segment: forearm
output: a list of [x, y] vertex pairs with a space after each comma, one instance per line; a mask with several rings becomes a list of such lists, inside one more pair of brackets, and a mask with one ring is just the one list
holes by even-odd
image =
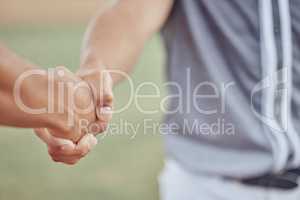
[[[146, 42], [153, 34], [159, 30], [167, 17], [172, 5], [173, 0], [155, 0], [151, 1], [131, 0], [129, 1], [121, 1], [111, 8], [100, 14], [91, 22], [86, 34], [82, 50], [81, 61], [81, 68], [97, 67], [109, 69], [119, 70], [126, 73], [130, 71], [138, 59]], [[115, 73], [111, 73], [114, 83], [118, 82], [124, 77]]]
[[[47, 76], [34, 76], [24, 79], [19, 88], [21, 92], [18, 94], [14, 94], [15, 84], [18, 79], [24, 73], [38, 68], [32, 64], [20, 58], [2, 45], [0, 43], [0, 97], [1, 101], [0, 108], [0, 124], [5, 125], [23, 127], [42, 127], [47, 126], [47, 120], [45, 115], [43, 114], [38, 115], [27, 112], [21, 109], [19, 104], [15, 101], [17, 95], [22, 99], [22, 103], [28, 104], [29, 106], [32, 102], [32, 98], [41, 98], [44, 94], [44, 99], [46, 94], [45, 88], [47, 88]], [[40, 101], [39, 106], [43, 106], [44, 102]], [[38, 103], [38, 99], [34, 100]]]

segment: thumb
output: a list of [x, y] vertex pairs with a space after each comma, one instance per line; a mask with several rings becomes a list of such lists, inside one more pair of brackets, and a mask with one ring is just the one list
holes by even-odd
[[110, 121], [112, 117], [113, 97], [112, 85], [113, 85], [111, 76], [109, 72], [105, 71], [103, 73], [102, 80], [102, 84], [100, 84], [100, 86], [97, 96], [95, 97], [96, 99], [96, 110], [97, 118], [101, 121]]
[[[113, 82], [110, 73], [107, 71], [101, 71], [102, 75], [101, 78], [98, 83], [93, 82], [92, 87], [93, 92], [95, 97], [96, 103], [97, 106], [101, 106], [106, 107], [104, 106], [112, 107], [113, 101], [113, 92], [112, 90], [113, 86]], [[95, 85], [96, 84], [98, 85]]]
[[98, 106], [108, 106], [112, 107], [113, 95], [112, 89], [113, 87], [113, 81], [110, 73], [106, 70], [102, 70], [98, 68], [95, 68], [91, 69], [82, 69], [77, 72], [77, 74], [80, 78], [88, 83], [92, 91], [94, 97], [95, 103]]
[[88, 83], [92, 91], [92, 93], [96, 108], [96, 113], [98, 120], [103, 121], [108, 121], [110, 120], [112, 116], [113, 98], [113, 81], [111, 75], [108, 71], [96, 68], [94, 69], [86, 69], [78, 71], [77, 73], [82, 79]]
[[35, 134], [44, 142], [46, 143], [48, 147], [53, 148], [66, 148], [64, 147], [71, 148], [75, 148], [75, 144], [72, 141], [64, 139], [58, 138], [55, 137], [50, 134], [47, 129], [43, 128], [36, 128], [38, 129], [34, 129]]

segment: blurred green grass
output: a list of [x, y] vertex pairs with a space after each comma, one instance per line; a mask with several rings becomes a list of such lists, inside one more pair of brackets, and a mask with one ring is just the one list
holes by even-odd
[[[15, 199], [29, 200], [36, 199], [50, 200], [57, 199], [63, 200], [67, 199], [78, 200], [86, 199], [123, 200], [151, 200], [158, 199], [157, 183], [156, 178], [162, 166], [162, 144], [157, 130], [144, 132], [140, 130], [134, 140], [128, 135], [122, 133], [101, 138], [97, 147], [84, 159], [78, 165], [70, 167], [55, 163], [48, 157], [45, 145], [34, 136], [31, 130], [8, 128], [1, 127], [0, 132], [0, 200]], [[10, 48], [14, 50], [19, 54], [44, 67], [50, 67], [60, 65], [65, 65], [73, 71], [77, 68], [79, 61], [79, 53], [84, 26], [56, 26], [51, 27], [35, 26], [12, 26], [0, 28], [0, 40]], [[158, 35], [148, 43], [132, 77], [135, 85], [144, 81], [156, 82], [161, 88], [163, 77], [163, 53]], [[146, 115], [139, 112], [134, 106], [130, 106], [127, 110], [114, 116], [113, 123], [118, 123], [121, 119], [137, 125], [143, 125], [143, 120], [147, 118], [157, 122], [161, 121], [161, 113]], [[115, 88], [115, 101], [117, 107], [126, 103], [128, 96], [128, 84], [125, 82]], [[140, 101], [145, 108], [155, 108], [159, 106], [160, 98]], [[149, 93], [151, 89], [143, 88], [142, 93]]]

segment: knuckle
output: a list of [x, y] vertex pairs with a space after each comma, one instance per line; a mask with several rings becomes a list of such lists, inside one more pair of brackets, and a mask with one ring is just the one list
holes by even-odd
[[82, 157], [86, 156], [89, 152], [90, 151], [89, 148], [85, 147], [87, 148], [85, 148], [80, 151], [79, 150], [78, 156], [82, 158]]
[[48, 151], [49, 155], [54, 156], [58, 156], [63, 153], [62, 146], [54, 146], [56, 147], [52, 147], [48, 149]]
[[98, 133], [100, 134], [106, 131], [107, 130], [107, 126], [103, 126], [105, 127], [102, 127]]
[[78, 164], [76, 163], [80, 160], [71, 160], [73, 161], [63, 162], [68, 165], [73, 165]]
[[108, 123], [106, 122], [100, 121], [102, 122], [96, 122], [94, 126], [92, 127], [91, 132], [91, 133], [95, 134], [99, 134], [107, 130], [108, 126]]
[[48, 150], [49, 155], [53, 157], [57, 155], [57, 152], [55, 150], [51, 149]]
[[107, 130], [108, 126], [108, 123], [105, 123], [101, 122], [103, 123], [99, 124], [100, 129], [99, 130], [100, 134], [101, 133]]
[[55, 157], [51, 157], [52, 161], [55, 162], [60, 162], [60, 160], [59, 159]]
[[90, 150], [88, 149], [87, 149], [83, 151], [81, 155], [83, 157], [87, 155], [88, 154]]

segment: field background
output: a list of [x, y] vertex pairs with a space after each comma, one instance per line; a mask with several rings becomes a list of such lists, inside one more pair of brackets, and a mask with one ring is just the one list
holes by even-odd
[[[95, 150], [77, 165], [72, 167], [54, 163], [48, 157], [46, 147], [33, 134], [31, 130], [8, 128], [0, 127], [0, 200], [14, 199], [31, 200], [37, 199], [50, 200], [63, 200], [67, 199], [78, 200], [86, 199], [91, 200], [97, 199], [110, 200], [153, 200], [158, 199], [157, 176], [163, 165], [162, 159], [163, 155], [161, 138], [156, 130], [146, 132], [140, 131], [134, 139], [123, 133], [119, 135], [112, 135], [102, 138]], [[17, 0], [0, 0], [0, 41], [23, 56], [43, 67], [50, 67], [64, 64], [74, 71], [78, 65], [80, 44], [88, 19], [103, 2], [95, 0], [54, 0], [50, 1], [32, 0], [21, 1]], [[152, 81], [160, 85], [163, 81], [163, 53], [160, 40], [157, 35], [147, 45], [137, 67], [132, 76], [135, 84], [145, 81]], [[153, 115], [143, 115], [132, 105], [127, 111], [114, 116], [115, 124], [121, 119], [136, 124], [142, 124], [144, 118], [150, 118], [157, 122], [161, 121], [161, 113]], [[115, 88], [115, 96], [117, 107], [125, 104], [128, 97], [128, 84], [125, 82]], [[158, 107], [160, 99], [144, 100], [143, 105], [148, 108]], [[151, 93], [146, 88], [142, 92]]]

